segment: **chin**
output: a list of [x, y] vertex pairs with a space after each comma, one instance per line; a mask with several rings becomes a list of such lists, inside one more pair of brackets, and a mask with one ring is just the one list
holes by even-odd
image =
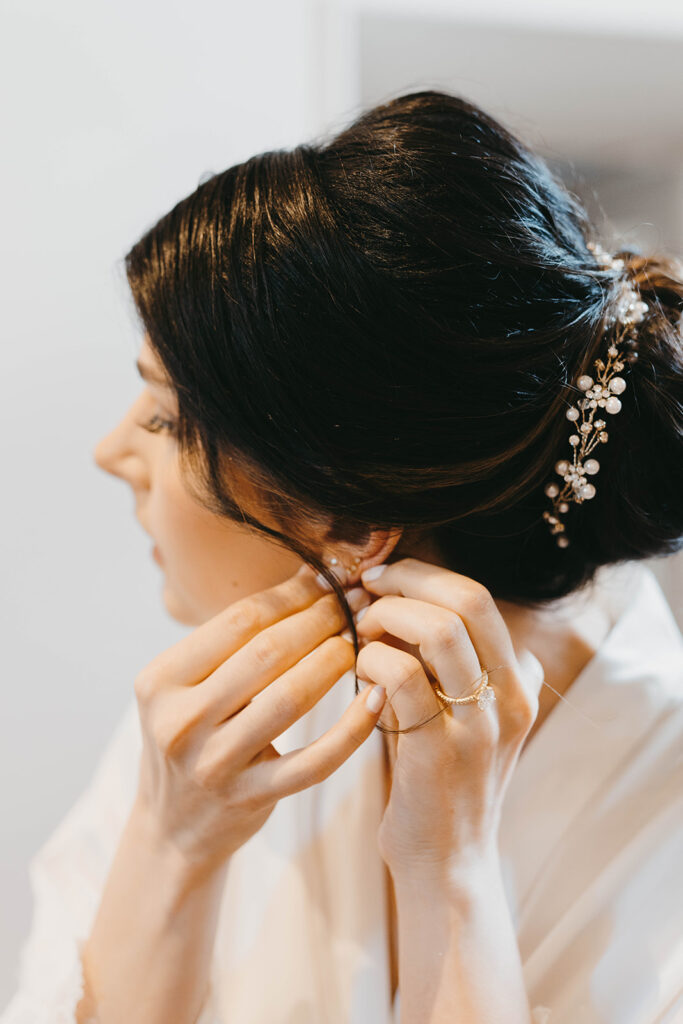
[[206, 614], [202, 614], [192, 603], [182, 599], [172, 588], [165, 584], [163, 588], [163, 592], [162, 596], [165, 607], [170, 617], [181, 624], [195, 627], [200, 625], [212, 616]]

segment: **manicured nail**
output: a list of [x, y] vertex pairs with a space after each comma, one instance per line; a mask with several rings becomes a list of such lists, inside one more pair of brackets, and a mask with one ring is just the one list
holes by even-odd
[[388, 564], [384, 563], [370, 568], [361, 573], [361, 578], [364, 583], [369, 582], [378, 578], [383, 573]]
[[377, 713], [380, 709], [383, 706], [386, 694], [385, 688], [380, 685], [374, 685], [370, 690], [366, 698], [366, 706], [370, 712]]
[[362, 587], [355, 587], [348, 591], [346, 595], [347, 602], [354, 612], [358, 612], [363, 606], [363, 605], [369, 603], [370, 597]]
[[354, 619], [357, 625], [358, 624], [367, 611], [370, 606], [371, 605], [367, 605], [367, 606], [360, 609], [354, 616]]
[[329, 582], [319, 573], [316, 574], [316, 579], [320, 586], [329, 591], [333, 591], [333, 588]]

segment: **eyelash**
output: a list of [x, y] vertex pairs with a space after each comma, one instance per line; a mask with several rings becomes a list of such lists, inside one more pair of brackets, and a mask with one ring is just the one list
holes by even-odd
[[155, 414], [145, 423], [140, 423], [139, 426], [148, 431], [154, 433], [158, 433], [165, 430], [170, 434], [175, 434], [176, 428], [176, 421], [166, 420]]

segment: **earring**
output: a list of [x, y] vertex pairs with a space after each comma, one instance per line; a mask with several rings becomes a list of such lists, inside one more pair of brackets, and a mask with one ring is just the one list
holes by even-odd
[[350, 567], [345, 565], [344, 563], [340, 563], [338, 557], [333, 556], [328, 560], [328, 564], [333, 567], [340, 566], [345, 575], [345, 578], [339, 582], [345, 583], [348, 578], [351, 574], [356, 572], [361, 561], [361, 557], [357, 556], [352, 562]]

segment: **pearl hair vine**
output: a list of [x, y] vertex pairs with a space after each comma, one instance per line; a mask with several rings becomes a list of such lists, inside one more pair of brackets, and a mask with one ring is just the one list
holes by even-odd
[[[608, 415], [616, 415], [623, 407], [619, 396], [626, 390], [627, 382], [619, 374], [625, 367], [626, 362], [634, 364], [638, 357], [634, 327], [642, 321], [649, 308], [640, 298], [637, 288], [627, 280], [622, 280], [615, 312], [605, 323], [606, 328], [618, 323], [620, 327], [607, 350], [607, 363], [602, 359], [595, 360], [596, 380], [585, 374], [578, 377], [575, 385], [585, 396], [566, 409], [566, 417], [577, 430], [567, 438], [573, 450], [573, 460], [561, 459], [555, 464], [555, 471], [565, 483], [561, 488], [554, 480], [545, 486], [545, 495], [552, 499], [553, 511], [544, 511], [543, 516], [556, 540], [557, 547], [566, 548], [570, 544], [561, 514], [568, 512], [570, 501], [580, 504], [595, 497], [595, 487], [587, 478], [598, 473], [601, 465], [596, 458], [587, 458], [597, 446], [608, 441], [607, 422], [601, 418], [593, 419], [603, 409]], [[598, 243], [587, 243], [600, 266], [623, 272], [624, 260], [610, 255]], [[620, 351], [621, 344], [630, 350], [625, 354]]]

